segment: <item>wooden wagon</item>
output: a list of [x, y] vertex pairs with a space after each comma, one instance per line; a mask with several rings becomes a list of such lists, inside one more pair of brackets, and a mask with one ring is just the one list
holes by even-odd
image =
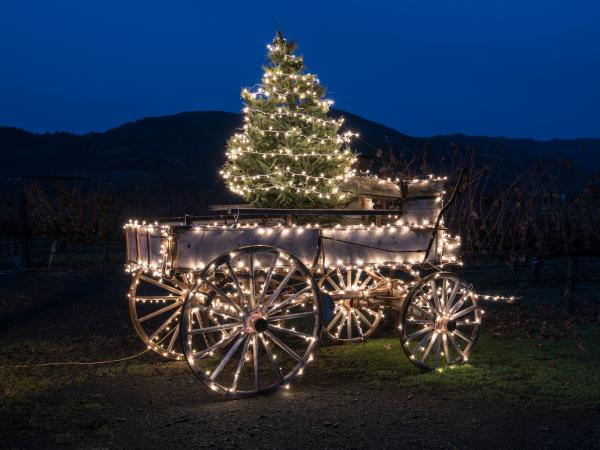
[[[186, 360], [196, 375], [212, 389], [224, 395], [241, 397], [270, 392], [289, 384], [312, 359], [322, 334], [336, 342], [364, 341], [380, 325], [386, 310], [399, 310], [397, 326], [403, 350], [412, 363], [425, 370], [462, 363], [468, 360], [476, 342], [483, 312], [470, 285], [443, 268], [449, 264], [458, 264], [459, 237], [451, 237], [444, 226], [443, 179], [431, 178], [398, 182], [393, 193], [385, 192], [373, 195], [375, 204], [386, 209], [295, 210], [261, 209], [239, 206], [214, 207], [209, 216], [189, 216], [151, 222], [130, 222], [125, 227], [127, 246], [127, 269], [133, 277], [129, 294], [130, 313], [135, 330], [149, 348], [166, 357]], [[354, 192], [364, 204], [364, 192]]]

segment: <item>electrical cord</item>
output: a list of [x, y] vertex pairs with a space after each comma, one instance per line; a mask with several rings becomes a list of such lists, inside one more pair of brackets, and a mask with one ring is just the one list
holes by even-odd
[[133, 355], [121, 358], [109, 360], [96, 361], [84, 362], [73, 361], [65, 362], [55, 362], [36, 364], [23, 364], [11, 366], [4, 366], [0, 367], [0, 369], [27, 368], [31, 368], [51, 366], [64, 366], [73, 365], [77, 366], [98, 365], [114, 363], [120, 362], [133, 359], [138, 357], [150, 351], [150, 349], [145, 349], [144, 351], [137, 353]]

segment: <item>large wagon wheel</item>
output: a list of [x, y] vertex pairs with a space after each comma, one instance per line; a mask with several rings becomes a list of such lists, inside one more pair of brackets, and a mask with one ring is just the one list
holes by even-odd
[[[322, 308], [320, 292], [309, 271], [301, 261], [286, 252], [267, 246], [248, 246], [218, 257], [200, 273], [184, 304], [182, 319], [182, 343], [185, 356], [194, 373], [216, 392], [233, 397], [246, 397], [274, 391], [287, 384], [297, 375], [302, 373], [304, 367], [312, 358], [322, 327]], [[201, 318], [202, 312], [210, 319], [210, 323]]]
[[[334, 302], [333, 317], [324, 326], [323, 330], [327, 337], [335, 342], [349, 342], [362, 341], [372, 334], [380, 323], [384, 315], [381, 308], [370, 303], [368, 298], [361, 299], [339, 299]], [[389, 281], [373, 268], [338, 268], [328, 269], [319, 279], [318, 284], [321, 290], [326, 293], [354, 290], [364, 290], [378, 287]]]
[[400, 339], [404, 351], [412, 363], [425, 370], [431, 370], [444, 366], [464, 363], [469, 359], [477, 340], [482, 317], [482, 312], [477, 303], [477, 296], [472, 290], [472, 286], [459, 279], [456, 275], [441, 272], [429, 275], [421, 280], [412, 288], [405, 301], [401, 312]]
[[192, 280], [192, 274], [184, 274], [171, 277], [164, 277], [148, 274], [139, 269], [134, 273], [129, 292], [129, 307], [130, 315], [135, 331], [148, 348], [166, 357], [179, 360], [183, 358], [179, 336], [180, 330], [180, 322], [182, 306]]

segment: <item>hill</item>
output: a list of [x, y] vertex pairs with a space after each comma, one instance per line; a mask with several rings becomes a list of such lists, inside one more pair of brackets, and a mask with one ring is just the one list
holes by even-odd
[[[224, 161], [225, 140], [241, 125], [241, 115], [217, 111], [183, 112], [169, 116], [145, 118], [102, 132], [96, 132], [80, 135], [64, 132], [38, 134], [15, 128], [0, 127], [0, 176], [7, 177], [30, 175], [71, 175], [84, 176], [120, 187], [144, 191], [157, 187], [177, 189], [207, 190], [216, 187], [217, 192], [223, 192], [217, 173]], [[334, 111], [335, 115], [343, 114], [348, 128], [361, 134], [353, 146], [363, 157], [363, 166], [368, 166], [378, 148], [409, 157], [426, 151], [437, 172], [444, 171], [448, 162], [455, 154], [473, 149], [479, 162], [495, 161], [498, 174], [509, 174], [527, 167], [538, 159], [570, 158], [577, 167], [575, 179], [581, 180], [583, 174], [600, 168], [600, 139], [583, 139], [540, 141], [529, 139], [512, 139], [501, 137], [468, 136], [460, 134], [427, 138], [408, 136], [393, 129], [346, 112]]]

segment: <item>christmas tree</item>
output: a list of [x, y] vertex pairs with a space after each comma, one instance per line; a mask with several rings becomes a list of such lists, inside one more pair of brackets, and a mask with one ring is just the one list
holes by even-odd
[[230, 190], [242, 196], [255, 207], [284, 208], [320, 208], [338, 206], [350, 200], [348, 194], [339, 191], [339, 185], [353, 176], [352, 166], [356, 159], [348, 144], [354, 134], [350, 132], [340, 133], [344, 118], [335, 119], [327, 117], [332, 101], [325, 98], [325, 91], [316, 75], [306, 72], [302, 56], [295, 55], [296, 43], [285, 39], [280, 31], [268, 47], [269, 63], [265, 66], [261, 84], [252, 90], [243, 89], [241, 95], [245, 105], [243, 131], [232, 136], [227, 143], [227, 160], [221, 172]]

